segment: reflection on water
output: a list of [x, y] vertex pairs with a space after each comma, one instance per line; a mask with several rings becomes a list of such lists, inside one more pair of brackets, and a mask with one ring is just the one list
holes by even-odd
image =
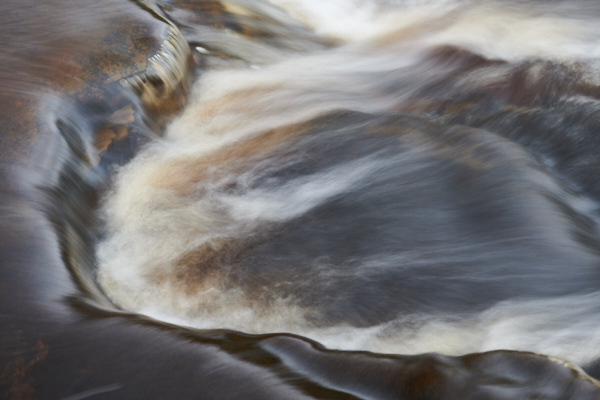
[[[0, 370], [0, 386], [9, 398], [81, 398], [104, 394], [138, 399], [160, 396], [226, 398], [501, 398], [598, 398], [598, 383], [578, 368], [597, 376], [600, 343], [599, 316], [598, 151], [598, 4], [586, 1], [487, 2], [451, 1], [211, 1], [115, 2], [105, 5], [7, 3], [1, 35], [8, 38], [0, 85], [6, 129], [3, 135], [3, 230], [0, 243], [6, 256], [3, 313], [14, 316], [2, 330], [4, 370]], [[63, 373], [52, 368], [68, 364]]]

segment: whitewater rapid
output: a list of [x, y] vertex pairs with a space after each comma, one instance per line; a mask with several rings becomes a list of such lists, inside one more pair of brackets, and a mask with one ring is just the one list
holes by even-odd
[[[147, 145], [129, 164], [120, 168], [102, 206], [103, 238], [97, 249], [97, 280], [117, 307], [168, 322], [201, 329], [225, 328], [251, 333], [288, 332], [308, 337], [330, 348], [405, 354], [436, 352], [454, 355], [498, 349], [526, 350], [560, 357], [581, 365], [597, 359], [600, 354], [600, 301], [597, 239], [598, 200], [575, 171], [559, 169], [564, 157], [537, 132], [511, 138], [519, 118], [582, 106], [596, 114], [600, 103], [589, 94], [598, 84], [600, 29], [594, 16], [558, 3], [553, 8], [541, 3], [440, 1], [403, 2], [271, 1], [333, 43], [330, 47], [289, 55], [277, 61], [230, 65], [200, 75], [185, 111], [169, 125], [164, 136]], [[500, 115], [497, 131], [459, 113], [486, 105], [493, 116]], [[241, 15], [256, 15], [260, 6], [241, 1], [225, 3]]]

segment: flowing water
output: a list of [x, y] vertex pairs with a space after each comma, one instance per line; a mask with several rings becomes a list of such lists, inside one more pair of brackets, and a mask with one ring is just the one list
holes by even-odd
[[[62, 133], [96, 130], [96, 149], [65, 137], [71, 151], [95, 161], [83, 172], [74, 167], [54, 184], [49, 215], [57, 227], [64, 259], [79, 290], [74, 303], [174, 330], [255, 365], [272, 365], [273, 353], [290, 376], [309, 376], [324, 392], [289, 383], [297, 392], [271, 392], [267, 397], [288, 398], [386, 398], [390, 393], [350, 386], [351, 380], [330, 376], [337, 367], [324, 367], [319, 357], [341, 357], [336, 363], [359, 363], [358, 358], [405, 360], [394, 355], [439, 354], [438, 358], [507, 349], [541, 354], [597, 376], [600, 369], [600, 138], [600, 4], [594, 1], [324, 0], [224, 0], [209, 26], [210, 2], [167, 0], [136, 4], [180, 31], [192, 50], [194, 82], [184, 107], [160, 99], [162, 85], [184, 85], [181, 70], [172, 84], [156, 66], [153, 92], [138, 90], [139, 102], [128, 88], [140, 78], [126, 78], [130, 86], [108, 86], [109, 103], [80, 98], [63, 119]], [[521, 371], [479, 383], [462, 393], [461, 372], [448, 368], [449, 395], [406, 391], [403, 398], [526, 398], [543, 393], [551, 398], [568, 398], [547, 379], [535, 394]], [[504, 362], [499, 358], [471, 368], [481, 371]], [[162, 107], [175, 115], [167, 120], [154, 115]], [[271, 378], [262, 377], [259, 386], [276, 388]], [[570, 387], [571, 398], [597, 398], [583, 394]], [[84, 397], [120, 389], [109, 385]], [[307, 343], [323, 352], [314, 356]], [[185, 51], [174, 45], [169, 54]]]
[[[188, 106], [168, 127], [164, 137], [150, 144], [117, 174], [115, 183], [102, 208], [106, 228], [98, 249], [98, 282], [117, 306], [165, 321], [203, 329], [226, 328], [253, 333], [292, 332], [312, 338], [331, 348], [410, 354], [433, 352], [460, 354], [498, 349], [528, 350], [560, 357], [581, 365], [600, 356], [600, 328], [595, 321], [600, 312], [600, 282], [596, 146], [598, 65], [600, 30], [593, 10], [569, 10], [566, 5], [434, 2], [276, 2], [336, 44], [266, 60], [247, 46], [249, 66], [223, 67], [200, 76]], [[256, 16], [267, 3], [230, 3]], [[200, 54], [211, 53], [211, 44], [194, 31]], [[295, 37], [292, 31], [286, 39], [306, 50], [314, 41]]]

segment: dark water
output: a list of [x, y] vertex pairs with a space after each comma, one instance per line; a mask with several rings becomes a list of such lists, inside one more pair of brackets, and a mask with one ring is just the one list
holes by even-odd
[[2, 205], [0, 305], [0, 395], [7, 399], [160, 398], [586, 399], [599, 398], [600, 296], [598, 141], [596, 134], [600, 105], [598, 4], [591, 2], [419, 2], [385, 1], [309, 2], [210, 1], [116, 2], [4, 3], [0, 36], [5, 40], [0, 87], [2, 102]]

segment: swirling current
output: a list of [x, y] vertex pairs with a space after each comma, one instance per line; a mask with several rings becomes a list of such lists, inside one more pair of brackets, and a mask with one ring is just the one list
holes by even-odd
[[596, 1], [326, 0], [174, 0], [85, 2], [52, 0], [1, 4], [5, 48], [0, 85], [3, 104], [1, 249], [3, 261], [0, 391], [6, 399], [162, 398], [251, 399], [600, 399], [600, 228], [600, 25], [600, 5]]

